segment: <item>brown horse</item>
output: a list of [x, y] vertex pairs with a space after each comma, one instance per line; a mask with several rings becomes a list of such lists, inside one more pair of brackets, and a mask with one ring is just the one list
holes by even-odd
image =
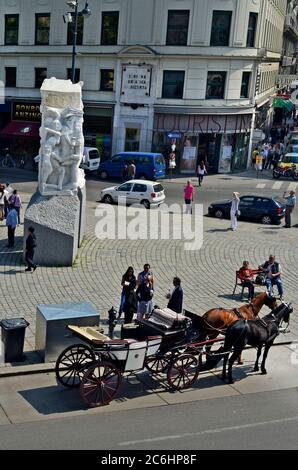
[[249, 319], [251, 320], [256, 318], [264, 305], [268, 306], [272, 310], [277, 307], [276, 297], [271, 297], [265, 292], [255, 297], [251, 303], [243, 305], [239, 308], [229, 310], [222, 308], [211, 309], [202, 316], [200, 320], [200, 339], [204, 340], [204, 338], [215, 339], [220, 334], [225, 334], [227, 327], [240, 318]]

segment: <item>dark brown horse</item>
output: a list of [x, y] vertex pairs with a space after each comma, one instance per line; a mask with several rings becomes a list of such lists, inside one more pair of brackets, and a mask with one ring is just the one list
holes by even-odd
[[264, 304], [271, 310], [277, 307], [277, 302], [275, 297], [271, 297], [265, 292], [255, 297], [252, 302], [244, 305], [238, 308], [229, 310], [230, 309], [219, 308], [211, 309], [202, 316], [200, 322], [200, 339], [204, 340], [204, 338], [215, 339], [220, 334], [225, 334], [226, 330], [228, 326], [242, 317], [246, 319], [253, 319], [257, 317]]

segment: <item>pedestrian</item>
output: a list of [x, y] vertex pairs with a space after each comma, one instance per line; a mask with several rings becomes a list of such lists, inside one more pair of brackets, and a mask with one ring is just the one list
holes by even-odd
[[262, 154], [261, 156], [259, 152], [256, 156], [256, 162], [255, 166], [257, 173], [257, 177], [258, 177], [260, 170], [261, 172], [263, 167], [262, 160], [263, 162], [262, 156]]
[[192, 204], [194, 197], [194, 186], [192, 185], [190, 179], [189, 181], [188, 179], [187, 184], [184, 188], [184, 197], [186, 209], [185, 212], [191, 214], [192, 212]]
[[152, 300], [154, 292], [152, 282], [150, 281], [150, 277], [149, 277], [145, 279], [143, 283], [139, 285], [136, 292], [138, 300], [137, 317], [138, 321], [144, 318], [144, 316], [146, 320], [152, 312], [153, 308], [153, 302]]
[[256, 146], [252, 153], [252, 167], [254, 168], [256, 164], [256, 157], [259, 153], [259, 151], [257, 147]]
[[137, 289], [136, 288], [136, 277], [134, 274], [134, 270], [132, 266], [129, 266], [125, 273], [122, 277], [122, 283], [121, 281], [122, 291], [121, 296], [120, 305], [118, 313], [118, 318], [120, 318], [122, 313], [124, 310], [124, 308], [126, 300], [126, 294], [131, 290]]
[[11, 187], [9, 182], [6, 182], [4, 192], [5, 197], [4, 200], [4, 216], [6, 219], [7, 215], [9, 206], [9, 199], [12, 194], [13, 190], [13, 188]]
[[127, 164], [125, 164], [122, 172], [122, 177], [124, 182], [127, 181], [128, 177], [128, 168]]
[[0, 220], [1, 222], [4, 218], [5, 198], [5, 193], [3, 188], [1, 188], [0, 191]]
[[131, 283], [127, 290], [125, 298], [124, 309], [124, 322], [125, 324], [130, 323], [132, 323], [134, 313], [136, 313], [138, 308], [138, 303], [136, 291], [135, 287], [136, 286]]
[[24, 270], [27, 271], [36, 270], [37, 266], [33, 261], [34, 256], [34, 252], [37, 245], [36, 243], [35, 228], [30, 226], [28, 229], [29, 234], [26, 240], [26, 246], [25, 259], [27, 263], [27, 268]]
[[204, 176], [208, 174], [206, 168], [204, 161], [201, 161], [199, 165], [197, 170], [198, 180], [199, 185], [200, 187], [203, 181]]
[[177, 313], [182, 313], [183, 297], [183, 290], [181, 286], [181, 279], [178, 277], [174, 277], [173, 281], [174, 289], [171, 294], [168, 295], [169, 301], [167, 307]]
[[284, 228], [291, 228], [291, 215], [295, 207], [296, 203], [296, 194], [294, 190], [291, 190], [290, 193], [286, 192], [284, 192], [283, 198], [285, 199], [286, 203], [285, 223]]
[[127, 169], [127, 175], [129, 180], [131, 180], [135, 179], [136, 173], [136, 167], [134, 163], [134, 161], [131, 161], [128, 166]]
[[151, 283], [154, 290], [155, 280], [155, 279], [153, 271], [151, 271], [151, 268], [149, 263], [145, 263], [143, 267], [143, 271], [140, 273], [139, 273], [137, 281], [137, 286], [139, 286], [149, 279], [149, 280]]
[[254, 279], [254, 272], [251, 268], [250, 270], [249, 262], [247, 261], [243, 261], [243, 264], [239, 271], [239, 278], [241, 281], [243, 287], [247, 287], [249, 291], [249, 295], [248, 300], [250, 302], [253, 300], [254, 296], [254, 283], [253, 285]]
[[258, 267], [266, 274], [265, 286], [266, 285], [269, 295], [272, 296], [273, 294], [273, 285], [277, 285], [279, 296], [281, 301], [283, 297], [283, 287], [282, 283], [281, 278], [282, 271], [280, 263], [276, 262], [275, 256], [271, 254], [268, 261], [267, 261]]
[[8, 243], [7, 247], [10, 248], [14, 247], [15, 239], [15, 231], [17, 224], [17, 212], [12, 204], [9, 207], [9, 211], [7, 215], [6, 221], [6, 225], [8, 230]]
[[9, 199], [9, 203], [13, 205], [17, 213], [18, 219], [18, 224], [19, 226], [21, 222], [20, 219], [20, 211], [22, 204], [21, 198], [18, 192], [19, 191], [15, 189]]
[[239, 213], [239, 202], [240, 204], [239, 193], [234, 191], [233, 196], [231, 203], [230, 218], [231, 216], [231, 227], [230, 227], [234, 232], [237, 228], [237, 218], [240, 214]]

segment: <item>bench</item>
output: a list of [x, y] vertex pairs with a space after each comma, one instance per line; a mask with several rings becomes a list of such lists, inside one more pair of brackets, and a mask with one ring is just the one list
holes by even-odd
[[[236, 278], [233, 293], [234, 296], [236, 291], [237, 286], [239, 286], [242, 288], [240, 301], [241, 300], [242, 302], [244, 294], [244, 289], [247, 288], [247, 289], [249, 288], [243, 285], [243, 280], [239, 278], [240, 270], [237, 270], [236, 273]], [[254, 276], [263, 271], [260, 270], [252, 270]], [[254, 281], [253, 284], [258, 286], [261, 284], [256, 284]]]

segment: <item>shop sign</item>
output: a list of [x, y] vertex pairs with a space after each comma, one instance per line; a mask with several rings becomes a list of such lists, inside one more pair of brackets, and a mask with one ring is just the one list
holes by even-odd
[[12, 121], [21, 121], [40, 122], [41, 118], [40, 105], [36, 103], [13, 102], [12, 105]]
[[128, 65], [123, 67], [122, 74], [122, 85], [121, 94], [125, 99], [134, 100], [137, 98], [145, 98], [150, 96], [151, 76], [151, 67], [146, 66], [142, 67], [138, 66]]

